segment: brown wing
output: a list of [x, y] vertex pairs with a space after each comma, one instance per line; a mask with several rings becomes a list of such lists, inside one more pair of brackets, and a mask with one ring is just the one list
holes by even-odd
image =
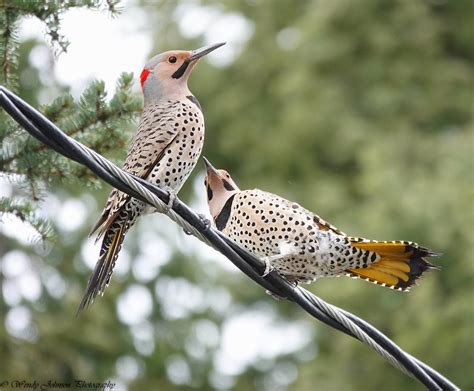
[[[133, 140], [126, 159], [123, 165], [123, 170], [142, 178], [146, 178], [161, 159], [169, 146], [171, 145], [177, 136], [179, 127], [175, 127], [175, 113], [172, 113], [173, 106], [166, 110], [156, 105], [144, 109], [137, 132]], [[92, 230], [91, 235], [101, 226], [104, 225], [97, 238], [98, 240], [114, 220], [121, 207], [126, 203], [130, 196], [114, 188], [109, 196], [105, 207], [98, 221]]]
[[313, 213], [312, 212], [313, 217], [313, 221], [317, 224], [320, 230], [324, 230], [328, 231], [329, 230], [339, 235], [347, 236], [346, 234], [317, 215]]

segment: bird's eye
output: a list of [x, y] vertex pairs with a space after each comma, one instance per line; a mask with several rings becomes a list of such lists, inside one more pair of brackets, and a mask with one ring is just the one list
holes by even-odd
[[169, 56], [169, 62], [172, 63], [176, 63], [177, 59], [175, 56], [171, 56], [170, 58]]

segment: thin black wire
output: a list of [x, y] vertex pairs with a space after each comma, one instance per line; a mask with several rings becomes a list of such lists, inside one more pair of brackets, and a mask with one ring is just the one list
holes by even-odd
[[[293, 301], [314, 317], [326, 324], [346, 334], [358, 339], [354, 334], [341, 323], [324, 312], [319, 308], [313, 294], [303, 289], [294, 287], [275, 272], [270, 273], [266, 278], [261, 277], [264, 267], [261, 261], [246, 250], [238, 245], [220, 232], [209, 227], [200, 216], [190, 209], [177, 198], [171, 209], [196, 229], [219, 251], [238, 267], [244, 273], [264, 288], [278, 295]], [[44, 116], [17, 96], [4, 87], [0, 85], [0, 105], [25, 129], [36, 138], [59, 153], [77, 162], [86, 166], [108, 183], [122, 191], [147, 203], [142, 196], [102, 166], [99, 161], [93, 159], [82, 150], [77, 142], [65, 134]], [[424, 363], [411, 356], [399, 348], [396, 344], [374, 327], [356, 316], [348, 312], [333, 306], [333, 308], [343, 314], [360, 328], [384, 349], [394, 357], [416, 378], [431, 390], [458, 390], [459, 388], [446, 378]], [[167, 204], [170, 196], [166, 191], [147, 182], [141, 178], [134, 177], [134, 179], [153, 193]]]

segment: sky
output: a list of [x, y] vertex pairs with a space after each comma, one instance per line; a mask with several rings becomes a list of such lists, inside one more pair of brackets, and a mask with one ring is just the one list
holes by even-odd
[[[160, 279], [153, 293], [140, 283], [158, 276], [160, 267], [169, 261], [171, 250], [165, 240], [178, 240], [184, 252], [199, 258], [202, 265], [212, 261], [230, 273], [238, 273], [235, 267], [225, 258], [197, 240], [184, 235], [177, 226], [161, 217], [161, 232], [150, 232], [150, 224], [137, 227], [141, 251], [136, 259], [130, 259], [126, 241], [113, 277], [118, 278], [131, 270], [138, 283], [127, 287], [118, 300], [117, 311], [121, 321], [130, 326], [137, 351], [143, 355], [153, 354], [153, 328], [147, 318], [152, 311], [152, 294], [164, 302], [163, 313], [170, 319], [184, 317], [201, 306], [214, 306], [223, 311], [235, 305], [228, 293], [211, 289], [207, 292], [183, 279], [176, 278]], [[62, 32], [71, 42], [67, 52], [56, 58], [52, 76], [47, 74], [49, 55], [42, 46], [32, 52], [30, 60], [39, 70], [41, 77], [47, 80], [53, 77], [71, 88], [71, 93], [77, 98], [92, 79], [105, 80], [107, 90], [112, 91], [121, 72], [139, 73], [150, 54], [152, 46], [150, 25], [138, 24], [137, 20], [147, 20], [146, 11], [134, 7], [134, 1], [126, 1], [123, 14], [113, 20], [107, 13], [82, 10], [69, 11], [63, 16]], [[217, 388], [231, 388], [235, 377], [249, 365], [301, 349], [310, 343], [314, 330], [303, 322], [281, 323], [270, 307], [257, 308], [239, 308], [226, 320], [220, 335], [215, 324], [206, 320], [199, 321], [194, 331], [195, 341], [191, 339], [187, 345], [188, 354], [197, 356], [201, 353], [199, 345], [219, 345], [214, 360], [215, 371], [211, 380]], [[20, 251], [9, 252], [0, 263], [6, 278], [2, 288], [5, 301], [12, 307], [5, 319], [7, 330], [14, 336], [30, 341], [36, 341], [38, 336], [28, 308], [19, 304], [21, 300], [36, 301], [44, 288], [59, 301], [66, 290], [65, 280], [44, 260], [30, 258]], [[180, 7], [175, 15], [184, 36], [191, 38], [204, 33], [204, 44], [226, 41], [227, 45], [210, 55], [208, 59], [214, 66], [225, 67], [233, 61], [253, 32], [253, 26], [243, 16], [233, 13], [225, 13], [218, 7], [203, 7], [193, 0]], [[57, 223], [60, 229], [72, 235], [85, 224], [92, 205], [99, 212], [99, 207], [92, 196], [62, 200], [53, 194], [48, 194], [40, 212]], [[140, 374], [140, 363], [135, 357], [123, 356], [117, 362], [117, 380], [126, 390], [126, 384]], [[178, 384], [186, 384], [189, 380], [189, 368], [183, 357], [175, 356], [169, 359], [167, 373], [170, 380]], [[3, 234], [14, 237], [24, 244], [31, 243], [32, 232], [19, 221], [8, 219], [0, 228]], [[20, 24], [20, 39], [36, 38], [44, 41], [44, 27], [40, 21], [30, 18]], [[92, 239], [84, 238], [80, 256], [81, 264], [93, 270], [99, 249]], [[202, 186], [203, 178], [203, 173], [194, 180], [195, 198], [190, 207], [209, 216]], [[275, 382], [288, 385], [297, 375], [297, 367], [277, 367]], [[2, 181], [0, 194], [8, 195], [12, 189]], [[314, 356], [315, 351], [309, 348], [307, 360]], [[160, 256], [156, 255], [155, 246], [161, 246]]]
[[[153, 46], [151, 25], [137, 24], [137, 20], [147, 20], [147, 10], [134, 6], [134, 1], [124, 1], [124, 12], [117, 18], [111, 18], [107, 13], [81, 9], [68, 11], [63, 17], [61, 31], [71, 43], [66, 53], [59, 54], [54, 67], [55, 76], [58, 81], [70, 87], [73, 96], [78, 97], [91, 80], [98, 79], [105, 81], [107, 90], [112, 91], [121, 72], [132, 72], [136, 75], [140, 73], [144, 63], [156, 53], [149, 53]], [[205, 57], [213, 66], [226, 66], [232, 62], [253, 32], [253, 25], [239, 14], [223, 12], [220, 7], [200, 6], [196, 1], [189, 1], [178, 8], [174, 17], [178, 22], [181, 32], [185, 37], [192, 38], [204, 34], [204, 45], [225, 41], [227, 45]], [[21, 24], [19, 35], [21, 39], [44, 37], [44, 24], [37, 19], [28, 18]], [[43, 49], [39, 48], [31, 54], [31, 62], [39, 68], [46, 68], [49, 57]], [[163, 48], [163, 50], [178, 49], [197, 49], [195, 48]], [[87, 28], [83, 28], [86, 20]]]

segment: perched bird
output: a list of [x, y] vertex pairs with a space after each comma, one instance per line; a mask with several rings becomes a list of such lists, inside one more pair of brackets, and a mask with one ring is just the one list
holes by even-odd
[[265, 261], [266, 267], [265, 275], [273, 268], [289, 281], [296, 283], [308, 283], [325, 276], [347, 276], [364, 279], [383, 286], [406, 292], [427, 269], [438, 268], [423, 258], [437, 255], [430, 250], [412, 242], [402, 241], [377, 241], [348, 236], [318, 216], [296, 203], [257, 189], [241, 191], [225, 170], [217, 170], [205, 159], [207, 170], [205, 181], [209, 208], [217, 229]]
[[[144, 97], [144, 106], [138, 128], [123, 166], [124, 170], [168, 190], [173, 194], [178, 192], [193, 169], [200, 155], [204, 140], [204, 120], [200, 105], [188, 88], [187, 81], [193, 68], [201, 57], [225, 44], [220, 43], [192, 51], [173, 50], [159, 54], [148, 61], [141, 73], [140, 80]], [[92, 230], [91, 234], [101, 227], [97, 240], [103, 237], [99, 258], [79, 307], [78, 313], [89, 305], [99, 293], [103, 292], [109, 282], [119, 252], [126, 233], [140, 215], [152, 211], [144, 203], [124, 193], [114, 189], [110, 194], [101, 216]]]

